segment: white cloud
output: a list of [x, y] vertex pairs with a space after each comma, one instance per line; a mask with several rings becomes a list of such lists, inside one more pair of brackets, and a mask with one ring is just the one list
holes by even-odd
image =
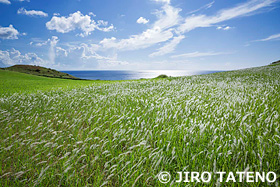
[[72, 44], [66, 44], [64, 48], [60, 47], [56, 47], [56, 56], [57, 60], [55, 61], [63, 61], [68, 63], [62, 65], [67, 65], [72, 62], [79, 64], [79, 68], [87, 69], [86, 68], [92, 67], [96, 68], [98, 66], [99, 69], [104, 69], [128, 64], [128, 62], [126, 61], [119, 60], [117, 55], [116, 53], [110, 54], [109, 55], [106, 51], [106, 55], [102, 54], [102, 52], [101, 51], [97, 52], [100, 47], [101, 46], [99, 46], [95, 44], [87, 44], [83, 43], [78, 45]]
[[[165, 4], [162, 6], [160, 11], [155, 12], [157, 19], [150, 28], [137, 35], [132, 35], [125, 39], [118, 39], [114, 37], [108, 38], [103, 39], [99, 44], [101, 48], [99, 49], [108, 49], [112, 48], [123, 51], [141, 49], [149, 47], [155, 44], [165, 42], [173, 38], [176, 31], [174, 27], [179, 24], [182, 19], [179, 14], [181, 10], [170, 5], [170, 1], [162, 0], [157, 1]], [[183, 36], [174, 38], [172, 42], [165, 47], [160, 50], [165, 50], [165, 52], [161, 52], [157, 54], [172, 52], [175, 47], [179, 43]], [[147, 23], [148, 20], [142, 17], [137, 20], [138, 23]]]
[[93, 45], [88, 45], [83, 43], [83, 44], [80, 45], [80, 47], [82, 50], [81, 58], [84, 59], [88, 59], [105, 60], [116, 60], [117, 58], [116, 56], [112, 57], [103, 56], [99, 54], [96, 52], [99, 48], [99, 46], [97, 45], [91, 44]]
[[203, 8], [208, 9], [212, 7], [215, 2], [216, 1], [214, 1], [210, 2], [210, 3], [205, 5]]
[[159, 27], [155, 27], [151, 29], [148, 29], [142, 33], [138, 35], [133, 35], [129, 37], [131, 38], [118, 40], [117, 39], [113, 37], [109, 39], [105, 38], [100, 43], [103, 48], [115, 48], [119, 50], [133, 50], [150, 47], [151, 45], [162, 42], [166, 41], [173, 37], [173, 34], [171, 29], [164, 31], [162, 31]]
[[181, 10], [180, 8], [176, 8], [172, 6], [168, 5], [164, 5], [161, 11], [156, 12], [156, 17], [157, 15], [158, 19], [154, 24], [154, 27], [160, 27], [162, 29], [167, 29], [179, 24], [178, 23], [182, 20], [180, 19], [182, 19], [180, 15], [179, 14]]
[[13, 48], [14, 49], [4, 51], [0, 50], [0, 65], [2, 62], [2, 65], [7, 66], [9, 66], [17, 64], [23, 64], [40, 65], [45, 65], [48, 63], [36, 55], [35, 53], [31, 53], [21, 54], [21, 52]]
[[56, 47], [56, 54], [60, 55], [63, 54], [63, 56], [67, 57], [68, 55], [68, 51], [60, 47]]
[[186, 37], [182, 35], [181, 35], [177, 37], [175, 37], [168, 43], [162, 47], [158, 49], [158, 51], [153, 53], [149, 55], [151, 57], [160, 56], [173, 52], [178, 44]]
[[86, 60], [90, 59], [103, 60], [108, 60], [112, 61], [117, 59], [115, 57], [111, 57], [103, 56], [95, 52], [94, 52], [90, 54], [86, 54], [86, 51], [85, 48], [81, 56], [82, 59], [88, 59]]
[[196, 28], [203, 27], [208, 27], [213, 26], [213, 24], [219, 23], [224, 21], [243, 16], [246, 16], [263, 8], [266, 7], [270, 6], [278, 0], [251, 0], [245, 3], [244, 3], [232, 8], [223, 10], [219, 12], [215, 15], [214, 16], [198, 15], [194, 15], [186, 18], [183, 24], [179, 26], [179, 31], [183, 33], [188, 32]]
[[[97, 22], [97, 29], [104, 32], [109, 32], [113, 30], [114, 30], [114, 26], [112, 25], [111, 25], [108, 27], [105, 26], [108, 26], [108, 23], [107, 21], [99, 20]], [[100, 27], [100, 26], [104, 26], [104, 27]]]
[[5, 39], [18, 39], [18, 35], [21, 34], [12, 26], [14, 25], [9, 25], [9, 27], [1, 27], [0, 25], [0, 38]]
[[155, 2], [164, 3], [170, 4], [170, 0], [154, 0]]
[[215, 29], [220, 30], [226, 30], [224, 31], [232, 29], [234, 27], [226, 26], [219, 26]]
[[55, 64], [56, 51], [57, 52], [63, 51], [62, 50], [62, 48], [56, 47], [57, 44], [59, 40], [57, 36], [51, 36], [53, 37], [45, 41], [42, 41], [42, 43], [39, 39], [35, 39], [35, 40], [39, 40], [41, 42], [38, 42], [34, 44], [34, 42], [30, 42], [30, 45], [34, 45], [40, 47], [44, 46], [49, 45], [49, 54], [48, 52], [49, 58], [49, 62], [51, 65]]
[[90, 15], [94, 17], [96, 17], [96, 16], [93, 12], [89, 12], [89, 16]]
[[191, 52], [193, 53], [188, 53], [177, 55], [171, 56], [171, 58], [191, 58], [200, 57], [211, 56], [222, 55], [226, 54], [230, 54], [231, 53], [219, 52]]
[[17, 14], [19, 14], [31, 16], [48, 17], [48, 14], [42, 11], [32, 10], [26, 10], [26, 9], [22, 7], [23, 8], [18, 9]]
[[[50, 47], [55, 47], [57, 55], [67, 57], [72, 54], [75, 53], [75, 56], [80, 58], [81, 59], [88, 59], [107, 60], [112, 60], [112, 59], [116, 60], [116, 58], [102, 56], [102, 55], [97, 54], [97, 50], [101, 47], [95, 44], [87, 44], [83, 43], [79, 45], [71, 45], [67, 44], [66, 46], [68, 47], [64, 48], [56, 46], [57, 42], [59, 41], [57, 37], [53, 36], [52, 39], [50, 39], [49, 38], [48, 43], [50, 43]], [[50, 42], [51, 40], [52, 42]], [[72, 55], [71, 57], [73, 57]]]
[[12, 3], [8, 0], [0, 0], [0, 3], [9, 4], [10, 4]]
[[188, 13], [189, 14], [193, 14], [202, 10], [205, 10], [211, 8], [215, 2], [216, 1], [213, 1], [195, 10]]
[[[44, 41], [46, 42], [41, 42], [40, 44], [40, 42], [35, 44], [35, 46], [42, 47], [40, 46], [44, 46], [48, 44], [48, 41]], [[31, 45], [35, 42], [30, 42], [30, 46]]]
[[56, 54], [55, 48], [59, 40], [57, 36], [52, 36], [51, 40], [50, 38], [49, 41], [50, 45], [49, 54], [49, 60], [51, 64], [55, 64], [55, 60]]
[[181, 18], [179, 14], [180, 10], [182, 9], [172, 7], [168, 4], [164, 4], [161, 11], [156, 12], [156, 15], [158, 19], [152, 25], [152, 27], [137, 35], [133, 35], [126, 39], [121, 39], [119, 40], [113, 37], [111, 38], [106, 38], [101, 41], [100, 44], [104, 49], [114, 48], [118, 50], [134, 50], [146, 48], [158, 43], [164, 42], [174, 37], [174, 28], [171, 28], [178, 24]]
[[233, 28], [229, 26], [225, 26], [227, 27], [223, 28], [223, 30], [228, 30]]
[[96, 22], [88, 15], [83, 15], [80, 11], [74, 12], [76, 13], [71, 14], [67, 17], [61, 16], [63, 17], [53, 16], [52, 19], [48, 22], [46, 24], [47, 29], [51, 30], [55, 30], [58, 32], [63, 33], [67, 33], [74, 30], [79, 29], [84, 32], [79, 35], [83, 37], [89, 35], [95, 30], [100, 30], [106, 32], [112, 31], [114, 28], [113, 24], [108, 27], [105, 27], [109, 24], [108, 23], [102, 20], [100, 20]]
[[[168, 4], [167, 4], [162, 7], [162, 11], [155, 12], [158, 18], [158, 19], [154, 24], [154, 28], [158, 27], [159, 28], [164, 31], [164, 30], [168, 29], [167, 31], [171, 32], [176, 30], [173, 28], [172, 27], [176, 26], [181, 20], [182, 19], [180, 15], [179, 14], [181, 10], [182, 9], [176, 8]], [[173, 36], [163, 41], [160, 42], [162, 42], [166, 41], [173, 37], [173, 39], [168, 43], [164, 46], [159, 49], [158, 50], [158, 51], [149, 55], [151, 57], [158, 56], [166, 54], [173, 52], [175, 48], [180, 42], [180, 41], [185, 37], [181, 35], [177, 37], [174, 37], [174, 35], [171, 35]]]
[[34, 41], [30, 42], [30, 45], [34, 45], [40, 47], [45, 46], [49, 44], [51, 45], [51, 43], [57, 41], [58, 39], [59, 38], [55, 36], [51, 36], [53, 37], [49, 39], [45, 41], [44, 41], [38, 38], [33, 38], [32, 40]]
[[140, 17], [137, 21], [137, 23], [142, 24], [146, 24], [150, 21], [142, 17]]
[[265, 41], [278, 40], [280, 39], [280, 33], [278, 34], [272, 35], [268, 37], [263, 39], [257, 40], [255, 41]]

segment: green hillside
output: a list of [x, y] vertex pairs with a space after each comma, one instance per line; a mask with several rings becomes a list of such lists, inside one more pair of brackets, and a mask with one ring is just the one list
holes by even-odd
[[10, 95], [14, 93], [34, 93], [38, 91], [44, 91], [62, 89], [68, 89], [85, 86], [95, 84], [99, 84], [107, 81], [101, 81], [79, 80], [57, 79], [45, 77], [32, 75], [24, 73], [14, 72], [15, 71], [1, 70], [0, 68], [0, 98], [2, 94], [3, 95]]
[[48, 77], [54, 78], [69, 79], [80, 79], [69, 74], [65, 73], [52, 69], [38, 66], [28, 65], [15, 65], [10, 67], [5, 68], [1, 68], [4, 70], [14, 71], [16, 72], [25, 73], [33, 75]]

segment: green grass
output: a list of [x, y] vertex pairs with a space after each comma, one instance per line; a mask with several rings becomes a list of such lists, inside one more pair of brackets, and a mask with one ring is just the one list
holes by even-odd
[[[33, 94], [26, 93], [0, 97], [0, 186], [134, 186], [268, 186], [268, 183], [232, 183], [220, 184], [213, 180], [207, 184], [202, 183], [192, 184], [185, 183], [175, 184], [175, 177], [176, 171], [206, 171], [213, 172], [218, 171], [233, 172], [246, 170], [263, 172], [274, 171], [277, 175], [279, 184], [280, 162], [280, 66], [267, 66], [258, 68], [196, 76], [175, 78], [117, 82], [113, 84], [104, 82], [96, 85], [79, 85], [80, 81], [63, 83], [58, 79], [52, 79], [58, 84], [75, 86], [76, 82], [80, 87], [73, 89], [57, 90], [47, 89], [43, 92], [35, 93], [33, 88], [36, 84], [35, 79], [28, 87], [28, 79], [22, 89], [31, 87]], [[166, 185], [160, 183], [157, 178], [157, 174], [162, 171], [169, 171], [174, 178]], [[20, 85], [18, 78], [8, 84]], [[6, 89], [11, 89], [5, 82]], [[19, 90], [14, 86], [13, 91]]]
[[0, 70], [0, 96], [3, 95], [10, 95], [16, 93], [35, 93], [39, 91], [45, 91], [61, 89], [71, 89], [75, 88], [94, 84], [98, 84], [107, 82], [109, 81], [100, 81], [78, 80], [61, 79], [57, 78], [50, 78], [39, 76], [32, 75], [10, 71], [4, 70]]

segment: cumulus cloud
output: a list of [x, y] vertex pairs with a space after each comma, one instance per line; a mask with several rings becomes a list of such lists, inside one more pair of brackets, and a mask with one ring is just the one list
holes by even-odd
[[9, 25], [9, 27], [1, 27], [0, 25], [0, 38], [5, 39], [18, 39], [18, 35], [21, 34], [12, 26], [14, 25]]
[[140, 17], [137, 21], [137, 23], [142, 24], [146, 24], [150, 21], [142, 17]]
[[10, 50], [5, 50], [7, 51], [0, 50], [0, 60], [1, 64], [5, 66], [9, 66], [17, 64], [22, 64], [39, 65], [45, 65], [47, 62], [39, 57], [38, 56], [37, 54], [33, 53], [31, 53], [21, 54], [21, 52], [13, 48]]
[[0, 3], [6, 4], [10, 4], [12, 3], [8, 0], [0, 0]]
[[51, 43], [55, 43], [55, 44], [59, 41], [57, 36], [52, 36], [52, 38], [47, 39], [49, 40], [44, 41], [39, 38], [35, 38], [31, 39], [34, 41], [30, 42], [30, 45], [34, 45], [40, 47], [48, 45], [51, 45]]
[[173, 52], [178, 44], [186, 37], [182, 35], [181, 35], [177, 37], [175, 37], [168, 43], [162, 47], [158, 49], [158, 51], [153, 53], [149, 55], [151, 57], [160, 56]]
[[257, 40], [255, 41], [260, 41], [264, 42], [265, 41], [278, 40], [280, 39], [280, 32], [279, 34], [275, 34], [263, 39]]
[[48, 22], [46, 24], [47, 29], [51, 30], [55, 30], [58, 32], [63, 33], [67, 33], [74, 30], [78, 29], [84, 32], [79, 35], [81, 36], [85, 36], [90, 35], [95, 29], [100, 30], [106, 32], [112, 31], [115, 27], [112, 25], [108, 26], [108, 22], [102, 21], [104, 20], [94, 21], [90, 15], [83, 15], [80, 11], [74, 12], [76, 13], [71, 14], [67, 17], [61, 16], [62, 17], [54, 16], [53, 16], [51, 20]]
[[239, 5], [232, 8], [226, 9], [219, 11], [216, 15], [212, 16], [200, 15], [194, 15], [190, 16], [185, 19], [184, 23], [179, 26], [179, 31], [182, 33], [188, 32], [196, 28], [203, 27], [209, 27], [214, 25], [215, 24], [235, 18], [249, 15], [263, 8], [270, 6], [278, 0], [251, 0], [247, 2]]
[[48, 14], [42, 11], [32, 10], [26, 10], [26, 9], [22, 7], [23, 8], [18, 9], [17, 14], [20, 14], [30, 16], [35, 16], [44, 17], [48, 17]]

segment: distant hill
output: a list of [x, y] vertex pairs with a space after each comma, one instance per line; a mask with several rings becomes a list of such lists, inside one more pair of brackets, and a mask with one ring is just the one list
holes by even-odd
[[272, 61], [271, 65], [280, 64], [280, 60], [277, 61], [273, 62]]
[[6, 70], [13, 71], [17, 72], [30, 74], [40, 76], [55, 78], [68, 79], [80, 80], [82, 79], [73, 76], [69, 74], [54, 70], [54, 69], [47, 68], [38, 66], [28, 65], [16, 65], [9, 67], [5, 68], [1, 68], [1, 69]]

